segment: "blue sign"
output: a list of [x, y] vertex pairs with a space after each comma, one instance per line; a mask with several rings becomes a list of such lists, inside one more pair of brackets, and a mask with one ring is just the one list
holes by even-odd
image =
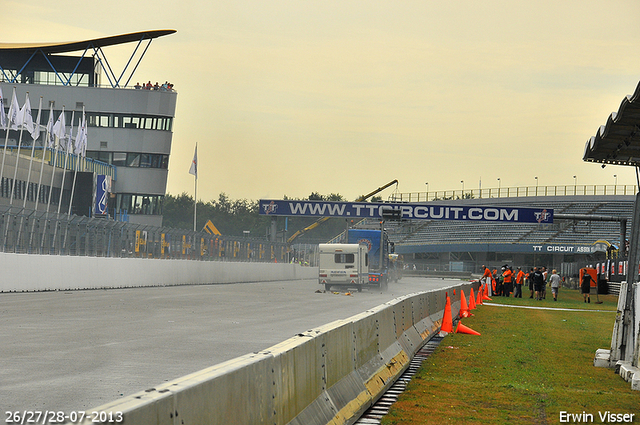
[[108, 209], [108, 197], [111, 190], [111, 177], [106, 175], [96, 175], [96, 185], [95, 208], [94, 215], [108, 215], [107, 207]]
[[529, 223], [553, 223], [553, 209], [537, 208], [513, 208], [493, 206], [477, 206], [442, 204], [378, 203], [352, 202], [310, 201], [280, 200], [260, 200], [259, 204], [260, 214], [278, 216], [332, 217], [353, 218], [359, 219], [370, 218], [379, 219], [383, 217], [383, 213], [391, 210], [400, 211], [403, 219], [422, 220], [442, 220]]

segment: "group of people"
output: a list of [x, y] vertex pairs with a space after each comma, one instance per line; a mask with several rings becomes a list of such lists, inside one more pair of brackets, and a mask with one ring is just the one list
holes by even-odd
[[166, 82], [160, 86], [158, 82], [156, 82], [154, 86], [149, 80], [148, 83], [141, 85], [138, 81], [134, 87], [136, 88], [134, 89], [154, 90], [167, 91], [172, 91], [173, 89], [173, 84]]
[[513, 298], [522, 298], [522, 292], [523, 286], [527, 287], [530, 291], [530, 298], [538, 300], [546, 299], [546, 288], [548, 284], [551, 288], [554, 301], [557, 301], [558, 293], [562, 278], [558, 275], [557, 270], [553, 270], [549, 274], [546, 267], [540, 267], [532, 268], [526, 273], [519, 266], [515, 272], [511, 266], [506, 264], [501, 267], [501, 274], [498, 274], [498, 269], [491, 270], [487, 267], [483, 265], [483, 275], [480, 280], [483, 285], [485, 282], [490, 289], [490, 295], [495, 296], [502, 296], [509, 297], [513, 294]]

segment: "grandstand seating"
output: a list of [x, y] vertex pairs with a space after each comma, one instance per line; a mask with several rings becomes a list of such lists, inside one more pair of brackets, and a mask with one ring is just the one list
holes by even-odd
[[[591, 245], [600, 240], [605, 240], [617, 246], [620, 238], [620, 222], [613, 222], [555, 219], [553, 224], [521, 224], [497, 222], [443, 221], [436, 220], [420, 222], [414, 221], [410, 224], [388, 222], [386, 226], [391, 240], [398, 246], [444, 245], [453, 244], [540, 244]], [[573, 197], [516, 198], [510, 198], [509, 202], [513, 207], [544, 208], [553, 208], [555, 214], [584, 214], [623, 217], [627, 218], [627, 238], [630, 231], [634, 205], [634, 196], [619, 197], [593, 197], [585, 196], [579, 198]], [[505, 205], [504, 201], [499, 204]]]

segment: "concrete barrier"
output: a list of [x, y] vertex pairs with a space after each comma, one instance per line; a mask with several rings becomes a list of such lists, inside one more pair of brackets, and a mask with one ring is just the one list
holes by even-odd
[[351, 424], [384, 393], [407, 368], [412, 357], [439, 329], [444, 310], [447, 292], [452, 299], [452, 316], [457, 317], [459, 310], [460, 289], [468, 293], [471, 285], [467, 283], [444, 289], [408, 295], [391, 301], [344, 320], [340, 320], [305, 332], [260, 352], [243, 356], [90, 410], [118, 417], [123, 424], [267, 424], [282, 425]]
[[0, 269], [3, 275], [11, 279], [0, 279], [0, 292], [11, 292], [134, 287], [234, 283], [266, 281], [310, 279], [316, 279], [318, 271], [316, 267], [303, 267], [297, 264], [248, 262], [200, 261], [185, 260], [66, 256], [0, 253]]

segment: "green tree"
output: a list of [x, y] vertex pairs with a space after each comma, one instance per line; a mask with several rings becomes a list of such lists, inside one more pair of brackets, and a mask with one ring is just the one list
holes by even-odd
[[[206, 202], [198, 201], [197, 206], [197, 222], [196, 228], [199, 232], [210, 219], [223, 235], [234, 236], [243, 236], [245, 231], [249, 231], [252, 237], [264, 237], [268, 232], [271, 226], [271, 217], [259, 214], [259, 202], [245, 199], [231, 200], [225, 193], [221, 193], [217, 199]], [[185, 192], [177, 196], [167, 194], [164, 199], [163, 220], [164, 226], [189, 230], [193, 230], [193, 197]], [[332, 218], [316, 228], [305, 233], [296, 242], [316, 243], [327, 241], [343, 231], [346, 227], [346, 221], [342, 218]], [[287, 227], [287, 237], [315, 222], [318, 217], [278, 217], [278, 229], [281, 233]], [[334, 194], [324, 195], [313, 191], [307, 200], [325, 200], [338, 202], [346, 200], [341, 194]], [[284, 195], [283, 199], [292, 199]]]

